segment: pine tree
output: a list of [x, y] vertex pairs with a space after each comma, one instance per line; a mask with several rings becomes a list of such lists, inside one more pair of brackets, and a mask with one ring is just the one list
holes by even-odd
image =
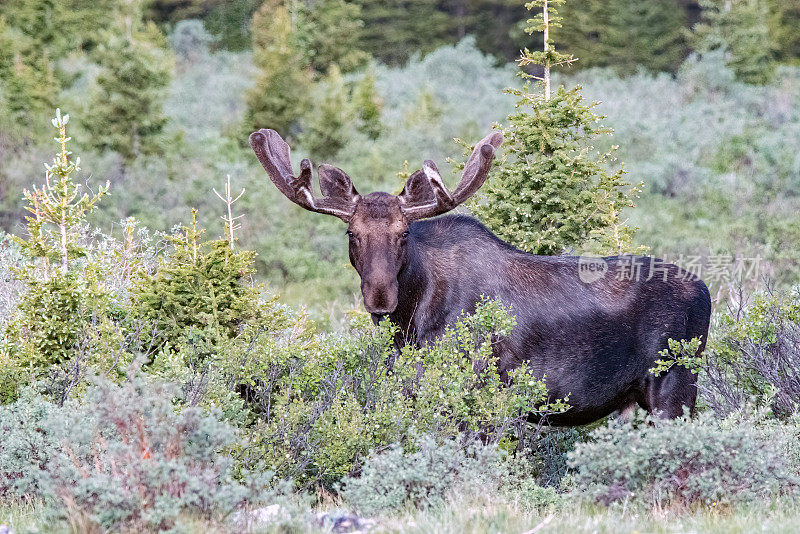
[[475, 208], [476, 214], [500, 237], [527, 251], [539, 254], [558, 254], [572, 250], [612, 253], [630, 252], [633, 230], [620, 219], [622, 209], [631, 205], [637, 189], [624, 182], [622, 169], [611, 172], [606, 169], [613, 163], [613, 153], [596, 155], [591, 143], [599, 136], [611, 133], [599, 123], [601, 118], [592, 111], [595, 104], [584, 103], [580, 88], [551, 90], [550, 70], [568, 64], [575, 59], [555, 50], [550, 33], [561, 21], [555, 8], [565, 0], [535, 0], [526, 5], [530, 8], [542, 8], [542, 12], [528, 21], [526, 32], [542, 31], [544, 39], [543, 51], [524, 50], [518, 63], [523, 67], [533, 64], [542, 66], [541, 92], [531, 92], [531, 75], [521, 73], [528, 81], [522, 90], [509, 89], [518, 98], [517, 111], [508, 117], [509, 126], [504, 129], [506, 156], [496, 163], [489, 181]]
[[298, 47], [303, 53], [303, 61], [318, 75], [325, 75], [334, 63], [342, 73], [349, 73], [364, 66], [371, 56], [359, 48], [359, 41], [355, 38], [364, 26], [361, 16], [361, 5], [343, 0], [317, 0], [311, 4], [299, 3], [294, 11], [297, 22], [297, 35]]
[[361, 14], [364, 24], [359, 36], [365, 50], [377, 58], [387, 63], [396, 65], [404, 62], [414, 53], [418, 51], [423, 53], [431, 51], [444, 44], [455, 41], [452, 31], [453, 18], [439, 8], [438, 2], [430, 0], [355, 0], [362, 7]]
[[[197, 226], [196, 212], [192, 209], [192, 223], [170, 237], [174, 249], [163, 257], [154, 276], [141, 277], [133, 290], [135, 314], [155, 325], [151, 334], [166, 342], [166, 348], [171, 351], [181, 351], [190, 358], [183, 363], [187, 365], [204, 365], [208, 358], [218, 353], [223, 343], [239, 334], [241, 324], [256, 315], [258, 308], [258, 289], [249, 285], [248, 278], [254, 271], [254, 251], [235, 250], [233, 231], [237, 217], [226, 216], [226, 239], [206, 241], [202, 239], [204, 231]], [[227, 203], [229, 210], [232, 203]]]
[[347, 87], [337, 66], [332, 64], [329, 74], [315, 86], [313, 104], [307, 116], [303, 133], [300, 139], [302, 146], [309, 151], [312, 158], [319, 160], [330, 160], [344, 145], [347, 136], [343, 135], [346, 128], [354, 122], [355, 113], [351, 104]]
[[[64, 275], [69, 272], [72, 260], [85, 255], [85, 251], [79, 243], [79, 227], [108, 189], [108, 185], [99, 188], [98, 193], [90, 195], [82, 192], [82, 187], [74, 182], [72, 175], [79, 170], [80, 158], [73, 160], [69, 157], [73, 154], [67, 150], [67, 143], [72, 139], [66, 135], [66, 126], [69, 121], [69, 115], [62, 115], [59, 108], [51, 124], [58, 130], [57, 140], [60, 149], [53, 161], [53, 165], [45, 165], [46, 173], [44, 185], [23, 193], [28, 204], [27, 209], [33, 215], [28, 217], [29, 241], [17, 240], [29, 258], [40, 260], [36, 276], [37, 281], [48, 281], [57, 271]], [[58, 266], [58, 270], [52, 267], [53, 262]]]
[[570, 50], [580, 57], [578, 67], [609, 66], [624, 74], [632, 73], [641, 65], [653, 71], [677, 71], [687, 51], [684, 35], [686, 28], [686, 12], [680, 5], [679, 0], [588, 0], [572, 3], [563, 9], [564, 20], [563, 29], [556, 31], [556, 44]]
[[696, 48], [701, 52], [725, 48], [727, 63], [734, 71], [738, 79], [747, 83], [762, 84], [769, 82], [772, 78], [775, 70], [774, 52], [775, 44], [769, 30], [768, 20], [769, 14], [767, 0], [702, 0], [704, 22], [695, 26]]
[[170, 27], [183, 20], [200, 19], [206, 30], [216, 38], [215, 42], [218, 46], [230, 50], [244, 50], [249, 48], [252, 41], [250, 31], [250, 27], [253, 16], [256, 11], [262, 4], [262, 0], [148, 0], [145, 13], [147, 19], [152, 20], [161, 26]]
[[37, 116], [53, 109], [60, 86], [48, 57], [41, 47], [16, 29], [8, 25], [5, 19], [0, 18], [0, 113], [6, 114], [10, 118], [10, 122], [23, 122], [35, 125]]
[[255, 65], [258, 69], [258, 74], [255, 84], [246, 94], [247, 111], [244, 120], [244, 127], [248, 133], [260, 128], [270, 128], [276, 130], [286, 139], [299, 131], [299, 121], [306, 111], [310, 98], [312, 74], [303, 60], [303, 53], [298, 47], [290, 11], [282, 0], [269, 0], [262, 5], [253, 17], [252, 32]]
[[275, 129], [285, 137], [291, 137], [302, 132], [309, 152], [324, 158], [333, 155], [343, 143], [342, 128], [353, 118], [348, 89], [340, 75], [364, 67], [370, 56], [358, 47], [357, 33], [362, 24], [359, 6], [342, 0], [318, 0], [312, 4], [300, 3], [289, 4], [284, 0], [267, 0], [255, 14], [252, 26], [254, 60], [259, 71], [255, 86], [246, 95], [248, 110], [244, 121], [247, 132], [264, 127]]
[[[24, 193], [30, 215], [27, 219], [28, 240], [13, 237], [30, 262], [15, 274], [25, 285], [25, 291], [15, 316], [8, 324], [0, 348], [1, 359], [12, 364], [11, 368], [24, 369], [32, 374], [33, 379], [42, 378], [39, 374], [69, 361], [77, 354], [82, 331], [94, 315], [103, 307], [106, 296], [99, 281], [97, 266], [86, 260], [88, 252], [81, 242], [86, 218], [108, 189], [108, 183], [98, 189], [97, 193], [84, 192], [82, 186], [75, 183], [73, 176], [79, 169], [80, 158], [72, 159], [66, 145], [71, 139], [65, 134], [70, 115], [62, 115], [59, 109], [52, 124], [58, 131], [59, 150], [51, 165], [46, 165], [45, 184]], [[79, 371], [80, 362], [73, 362], [66, 371], [67, 375]], [[16, 383], [25, 378], [20, 374], [12, 378]], [[6, 374], [0, 365], [0, 376]]]
[[115, 24], [104, 36], [104, 42], [94, 54], [101, 70], [96, 80], [96, 92], [91, 96], [90, 110], [83, 122], [86, 130], [92, 134], [90, 145], [102, 150], [112, 150], [122, 155], [124, 163], [128, 164], [141, 154], [157, 154], [163, 151], [163, 131], [167, 121], [162, 111], [162, 104], [172, 71], [172, 60], [166, 50], [163, 36], [154, 24], [142, 22], [141, 5], [135, 0], [125, 4], [127, 8], [121, 12]]
[[[219, 46], [231, 50], [243, 50], [248, 49], [252, 41], [250, 30], [250, 25], [255, 12], [261, 4], [261, 0], [219, 0], [216, 5], [209, 10], [208, 14], [204, 19], [204, 24], [210, 33], [217, 38]], [[209, 5], [208, 0], [204, 0], [200, 4]]]

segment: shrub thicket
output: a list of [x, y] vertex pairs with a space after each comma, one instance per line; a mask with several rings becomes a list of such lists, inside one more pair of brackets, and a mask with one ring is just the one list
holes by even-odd
[[220, 523], [236, 520], [235, 511], [241, 519], [251, 507], [266, 504], [283, 506], [285, 512], [277, 520], [289, 523], [298, 519], [295, 502], [285, 484], [275, 484], [269, 470], [241, 475], [238, 481], [233, 479], [233, 460], [223, 453], [238, 442], [237, 432], [230, 425], [220, 422], [215, 413], [189, 407], [177, 411], [173, 404], [174, 388], [141, 376], [119, 385], [104, 381], [88, 389], [83, 399], [70, 401], [59, 407], [29, 392], [16, 403], [0, 409], [0, 428], [5, 436], [0, 446], [0, 494], [7, 499], [42, 499], [50, 514], [79, 529], [170, 531], [187, 518], [200, 517]]
[[[396, 329], [387, 323], [373, 327], [365, 315], [357, 315], [348, 335], [319, 336], [305, 316], [288, 313], [275, 302], [263, 305], [259, 320], [253, 321], [201, 370], [187, 371], [182, 360], [165, 356], [155, 362], [165, 375], [186, 384], [186, 397], [214, 405], [229, 405], [231, 418], [248, 423], [249, 444], [236, 453], [245, 467], [264, 460], [281, 476], [297, 480], [302, 485], [321, 484], [329, 488], [347, 474], [356, 472], [370, 451], [396, 443], [405, 444], [416, 434], [432, 437], [438, 441], [460, 437], [466, 440], [480, 435], [487, 442], [514, 442], [526, 429], [524, 421], [529, 410], [551, 411], [564, 409], [563, 401], [548, 404], [545, 386], [524, 367], [511, 373], [514, 387], [503, 386], [497, 368], [497, 359], [491, 355], [492, 344], [508, 333], [514, 322], [505, 309], [496, 301], [486, 301], [471, 315], [464, 316], [439, 343], [421, 349], [406, 347], [399, 351], [394, 348]], [[245, 397], [246, 403], [240, 408], [235, 393]]]
[[[590, 434], [583, 430], [541, 432], [525, 423], [531, 409], [546, 413], [566, 408], [564, 401], [548, 404], [545, 386], [526, 366], [511, 373], [511, 386], [502, 383], [491, 348], [515, 327], [513, 312], [497, 301], [483, 300], [472, 314], [463, 315], [436, 344], [397, 349], [395, 328], [387, 322], [374, 326], [367, 315], [355, 313], [347, 331], [322, 334], [305, 312], [295, 313], [275, 299], [262, 301], [247, 277], [253, 271], [254, 255], [236, 244], [237, 218], [227, 212], [225, 240], [204, 241], [196, 221], [157, 242], [127, 221], [122, 242], [86, 230], [85, 214], [97, 199], [77, 196], [69, 178], [74, 166], [63, 148], [52, 174], [63, 177], [66, 194], [29, 197], [43, 214], [47, 202], [69, 206], [70, 220], [31, 219], [31, 238], [7, 249], [5, 262], [23, 262], [23, 268], [10, 271], [24, 283], [1, 288], [13, 315], [5, 320], [0, 362], [6, 407], [0, 410], [0, 425], [6, 437], [0, 447], [3, 501], [10, 502], [27, 493], [44, 501], [49, 511], [75, 525], [154, 530], [177, 527], [189, 516], [220, 524], [248, 517], [248, 507], [280, 504], [279, 521], [295, 522], [293, 488], [344, 489], [345, 500], [363, 511], [393, 513], [406, 507], [431, 507], [453, 496], [490, 490], [511, 500], [546, 509], [564, 505], [557, 488], [573, 487], [606, 503], [627, 497], [659, 506], [754, 500], [791, 488], [800, 458], [794, 423], [797, 311], [796, 300], [765, 296], [721, 322], [722, 338], [710, 343], [700, 380], [701, 400], [726, 414], [753, 397], [789, 422], [709, 419], [607, 427]], [[92, 311], [74, 316], [55, 315], [64, 331], [52, 345], [35, 344], [36, 307], [25, 302], [74, 302]], [[139, 357], [148, 362], [142, 372], [172, 385], [130, 377], [127, 363]], [[61, 276], [65, 270], [78, 283], [49, 292], [44, 276]], [[107, 375], [100, 386], [87, 387], [86, 376]], [[515, 451], [511, 459], [501, 462], [502, 451]], [[286, 486], [273, 486], [275, 479], [291, 480]]]
[[740, 294], [736, 304], [732, 304], [716, 318], [715, 335], [706, 353], [705, 362], [698, 386], [701, 400], [722, 417], [749, 407], [768, 408], [776, 415], [784, 418], [798, 412], [800, 405], [800, 296], [795, 289], [789, 296], [775, 291], [756, 293], [747, 304], [745, 294]]
[[365, 514], [396, 512], [406, 507], [425, 508], [441, 504], [449, 493], [456, 491], [489, 492], [497, 491], [500, 475], [499, 455], [497, 449], [480, 445], [475, 442], [465, 447], [451, 440], [438, 445], [431, 437], [421, 439], [406, 451], [400, 444], [392, 445], [386, 450], [367, 458], [357, 477], [347, 477], [343, 483], [342, 496], [348, 504]]
[[762, 431], [751, 421], [735, 424], [725, 424], [705, 414], [691, 421], [687, 418], [659, 421], [612, 422], [592, 433], [591, 441], [579, 443], [569, 455], [570, 464], [573, 469], [572, 481], [576, 489], [605, 504], [631, 499], [660, 509], [749, 501], [776, 496], [781, 490], [793, 487], [798, 482], [785, 448], [792, 443], [778, 439], [775, 434]]
[[[57, 119], [63, 149], [50, 173], [61, 180], [31, 194], [30, 240], [18, 242], [31, 261], [20, 273], [27, 283], [13, 319], [3, 330], [2, 375], [8, 380], [6, 403], [26, 384], [45, 392], [58, 403], [78, 402], [84, 396], [87, 375], [98, 374], [125, 381], [127, 364], [141, 355], [148, 360], [146, 371], [178, 385], [181, 404], [222, 410], [221, 417], [246, 427], [247, 442], [230, 445], [238, 473], [266, 465], [303, 485], [332, 486], [345, 475], [356, 472], [371, 450], [395, 443], [404, 444], [417, 432], [438, 441], [479, 436], [492, 443], [514, 441], [525, 431], [526, 414], [531, 410], [547, 411], [565, 408], [561, 401], [548, 404], [544, 383], [525, 367], [510, 372], [513, 388], [502, 384], [492, 346], [514, 327], [513, 315], [500, 302], [486, 300], [470, 315], [464, 315], [438, 343], [422, 348], [395, 348], [396, 328], [387, 323], [375, 327], [365, 315], [358, 315], [348, 335], [320, 335], [304, 314], [293, 314], [274, 301], [260, 302], [247, 277], [253, 270], [254, 253], [235, 248], [236, 219], [229, 209], [226, 219], [227, 240], [203, 242], [196, 221], [167, 239], [157, 255], [139, 243], [132, 222], [125, 226], [125, 241], [117, 246], [85, 231], [85, 215], [100, 197], [80, 195], [70, 176], [78, 166], [68, 158], [64, 118]], [[44, 329], [37, 314], [52, 301], [46, 319]], [[65, 278], [70, 283], [50, 284], [48, 280]]]

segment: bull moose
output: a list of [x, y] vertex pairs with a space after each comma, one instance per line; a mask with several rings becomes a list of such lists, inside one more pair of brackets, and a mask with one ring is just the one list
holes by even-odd
[[497, 131], [478, 142], [465, 165], [460, 182], [451, 194], [433, 162], [426, 160], [422, 169], [411, 174], [399, 196], [376, 191], [362, 197], [344, 171], [329, 165], [319, 165], [318, 174], [322, 197], [314, 196], [311, 161], [302, 160], [300, 176], [293, 175], [288, 144], [274, 130], [262, 129], [250, 135], [250, 144], [275, 186], [290, 200], [310, 211], [336, 216], [347, 223], [350, 261], [360, 276], [364, 307], [377, 320], [387, 315], [399, 328], [404, 342], [422, 345], [439, 337], [463, 312], [472, 312], [484, 294], [511, 306], [518, 324], [509, 336], [495, 345], [501, 374], [528, 363], [539, 377], [544, 375], [550, 398], [569, 398], [570, 410], [549, 417], [548, 424], [563, 426], [586, 424], [637, 404], [660, 417], [675, 418], [687, 407], [693, 411], [696, 399], [696, 375], [680, 365], [657, 377], [650, 370], [670, 339], [701, 339], [700, 352], [706, 342], [711, 310], [710, 292], [700, 279], [676, 266], [643, 256], [614, 256], [586, 261], [576, 256], [540, 256], [522, 252], [500, 239], [475, 219], [461, 215], [440, 216], [467, 200], [483, 185], [503, 136]]

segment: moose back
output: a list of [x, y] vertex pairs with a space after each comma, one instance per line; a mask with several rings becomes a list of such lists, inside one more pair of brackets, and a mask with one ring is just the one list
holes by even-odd
[[685, 406], [693, 411], [697, 394], [695, 374], [678, 364], [658, 377], [649, 372], [670, 338], [678, 340], [701, 339], [700, 352], [706, 343], [711, 311], [710, 295], [705, 284], [694, 275], [652, 257], [626, 256], [587, 259], [574, 256], [539, 256], [525, 253], [504, 242], [471, 217], [451, 215], [428, 219], [446, 213], [468, 199], [483, 185], [503, 136], [496, 131], [479, 142], [466, 163], [459, 184], [451, 194], [431, 160], [409, 177], [400, 195], [375, 192], [361, 197], [344, 171], [324, 164], [317, 169], [322, 197], [313, 195], [311, 161], [302, 160], [300, 174], [295, 178], [287, 145], [275, 131], [262, 129], [250, 135], [250, 144], [274, 184], [287, 198], [308, 210], [336, 216], [347, 224], [350, 260], [360, 276], [365, 308], [377, 319], [386, 315], [399, 327], [403, 341], [420, 345], [435, 340], [464, 312], [472, 312], [484, 294], [511, 306], [518, 324], [509, 336], [494, 345], [501, 373], [506, 379], [508, 371], [526, 364], [545, 380], [551, 399], [569, 397], [569, 411], [548, 417], [552, 425], [581, 425], [637, 404], [651, 413], [671, 418], [681, 415]]

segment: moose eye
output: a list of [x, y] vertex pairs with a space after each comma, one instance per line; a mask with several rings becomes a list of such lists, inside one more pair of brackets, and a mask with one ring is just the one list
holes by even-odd
[[402, 239], [406, 239], [409, 235], [409, 231], [404, 231], [401, 235], [401, 237]]

